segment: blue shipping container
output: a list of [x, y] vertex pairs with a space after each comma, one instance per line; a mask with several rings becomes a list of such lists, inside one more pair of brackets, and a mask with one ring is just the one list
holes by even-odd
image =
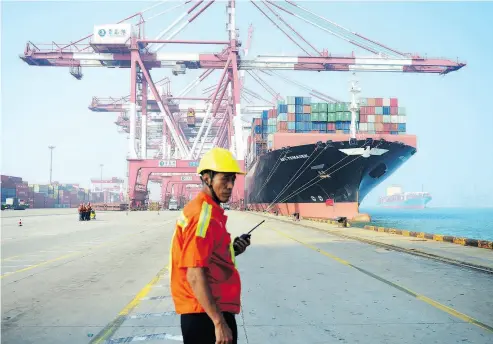
[[311, 103], [311, 97], [303, 97], [303, 105], [310, 105]]
[[398, 124], [398, 131], [401, 132], [405, 132], [406, 130], [406, 125], [405, 123], [402, 123]]
[[303, 114], [295, 114], [295, 121], [298, 122], [302, 122], [303, 120]]
[[262, 115], [262, 119], [268, 119], [268, 110], [263, 110]]
[[303, 105], [303, 97], [295, 97], [295, 104], [298, 105]]
[[398, 135], [398, 132], [396, 131], [391, 131], [390, 133], [393, 135]]
[[388, 115], [392, 114], [390, 112], [390, 106], [384, 106], [383, 109], [383, 113], [384, 115]]
[[299, 113], [302, 114], [303, 112], [303, 105], [296, 105], [295, 108], [295, 113]]
[[295, 124], [297, 123], [294, 122], [288, 122], [288, 130], [295, 130], [296, 128]]
[[287, 121], [287, 113], [279, 113], [277, 117], [277, 121]]

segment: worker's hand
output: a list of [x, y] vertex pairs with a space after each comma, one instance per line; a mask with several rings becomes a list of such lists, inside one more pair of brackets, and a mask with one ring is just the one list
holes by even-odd
[[237, 256], [244, 252], [246, 249], [250, 244], [250, 239], [248, 238], [244, 239], [237, 237], [236, 237], [234, 241], [233, 246], [235, 251], [235, 255]]
[[233, 342], [233, 335], [231, 330], [228, 326], [225, 320], [215, 324], [215, 336], [216, 340], [215, 344], [229, 344]]

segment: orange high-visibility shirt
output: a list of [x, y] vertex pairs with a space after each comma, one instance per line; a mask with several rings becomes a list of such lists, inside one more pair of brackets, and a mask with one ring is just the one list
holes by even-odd
[[240, 304], [241, 284], [240, 277], [235, 265], [235, 255], [230, 234], [226, 228], [227, 217], [223, 209], [203, 192], [201, 192], [185, 206], [177, 222], [171, 242], [170, 257], [170, 276], [171, 294], [175, 305], [175, 309], [178, 314], [195, 313], [204, 313], [205, 311], [196, 298], [186, 276], [188, 267], [206, 267], [209, 283], [213, 296], [221, 311], [237, 314], [240, 312]]

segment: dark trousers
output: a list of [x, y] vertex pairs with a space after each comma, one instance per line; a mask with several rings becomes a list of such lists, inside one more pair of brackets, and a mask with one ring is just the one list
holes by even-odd
[[[206, 313], [193, 313], [189, 314], [181, 314], [181, 327], [183, 339], [183, 344], [215, 344], [215, 328], [213, 322]], [[227, 323], [233, 334], [233, 344], [237, 344], [238, 333], [237, 332], [237, 326], [234, 313], [223, 312], [223, 315]]]

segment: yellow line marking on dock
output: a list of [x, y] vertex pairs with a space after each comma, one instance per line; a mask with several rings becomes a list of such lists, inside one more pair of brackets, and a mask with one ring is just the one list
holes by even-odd
[[467, 322], [475, 325], [491, 332], [493, 332], [493, 327], [483, 323], [471, 317], [452, 308], [442, 304], [432, 299], [401, 286], [395, 283], [385, 279], [366, 270], [358, 267], [345, 260], [338, 257], [310, 244], [306, 243], [283, 232], [276, 229], [270, 228], [274, 231], [287, 238], [297, 242], [325, 256], [333, 259], [345, 265], [353, 268], [388, 285], [404, 292], [448, 314]]
[[121, 325], [126, 319], [126, 316], [138, 306], [143, 298], [146, 297], [151, 290], [161, 279], [168, 270], [170, 265], [167, 265], [158, 272], [155, 277], [140, 290], [136, 295], [118, 314], [118, 316], [96, 335], [93, 340], [91, 340], [90, 344], [98, 344], [103, 342], [110, 338], [118, 329]]

